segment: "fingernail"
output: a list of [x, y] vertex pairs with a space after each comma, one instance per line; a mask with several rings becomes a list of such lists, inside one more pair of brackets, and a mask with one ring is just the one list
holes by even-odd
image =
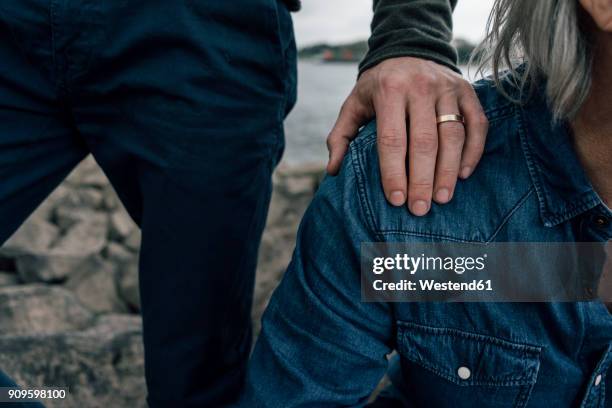
[[413, 202], [411, 206], [411, 211], [414, 215], [418, 216], [422, 216], [426, 214], [427, 213], [429, 209], [429, 205], [426, 201], [422, 200], [418, 200], [414, 202]]
[[471, 174], [472, 168], [468, 166], [464, 166], [461, 170], [461, 178], [465, 179], [469, 177]]
[[446, 203], [450, 198], [450, 194], [449, 190], [445, 188], [440, 188], [442, 189], [437, 190], [435, 197], [436, 201], [442, 203]]
[[404, 204], [405, 200], [405, 196], [403, 192], [401, 191], [394, 191], [390, 194], [389, 199], [390, 203], [395, 206], [400, 206]]

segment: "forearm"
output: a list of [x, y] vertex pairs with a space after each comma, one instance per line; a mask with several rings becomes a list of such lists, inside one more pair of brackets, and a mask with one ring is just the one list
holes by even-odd
[[369, 42], [369, 51], [360, 65], [360, 73], [386, 59], [396, 57], [407, 56], [418, 57], [434, 61], [459, 72], [456, 66], [456, 51], [450, 43], [452, 39], [452, 12], [458, 0], [374, 0], [374, 15], [371, 26], [372, 32]]

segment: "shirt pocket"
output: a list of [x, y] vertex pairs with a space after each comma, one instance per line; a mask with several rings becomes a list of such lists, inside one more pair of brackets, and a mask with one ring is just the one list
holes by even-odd
[[402, 388], [408, 400], [414, 402], [414, 406], [459, 407], [525, 407], [536, 382], [540, 363], [541, 347], [505, 340], [499, 338], [451, 328], [434, 327], [408, 322], [398, 322], [397, 347], [402, 359]]

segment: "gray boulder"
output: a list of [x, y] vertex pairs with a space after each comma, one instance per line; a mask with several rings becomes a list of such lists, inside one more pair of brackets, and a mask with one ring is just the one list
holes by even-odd
[[[19, 335], [49, 333], [56, 333], [65, 331], [82, 329], [92, 321], [93, 314], [81, 304], [71, 292], [60, 287], [39, 285], [19, 285], [0, 288], [0, 335]], [[0, 346], [0, 355], [6, 352]]]
[[52, 245], [59, 235], [59, 229], [54, 225], [42, 219], [36, 219], [24, 223], [9, 239], [1, 248], [0, 252], [3, 256], [14, 257], [23, 254], [35, 252], [44, 252]]
[[97, 256], [92, 258], [88, 265], [88, 268], [81, 269], [72, 274], [64, 286], [73, 291], [80, 302], [91, 310], [98, 313], [107, 312], [117, 312], [115, 313], [127, 312], [127, 308], [120, 298], [116, 284], [117, 274], [115, 266], [103, 261], [101, 257]]
[[82, 222], [89, 223], [89, 225], [99, 226], [104, 224], [108, 224], [108, 214], [104, 212], [95, 210], [87, 207], [80, 207], [60, 206], [55, 210], [54, 221], [63, 231], [67, 231], [74, 226]]
[[19, 283], [19, 281], [18, 277], [15, 273], [9, 272], [0, 272], [0, 287], [7, 286], [15, 285]]
[[140, 311], [141, 306], [140, 299], [139, 285], [138, 266], [137, 262], [131, 264], [127, 264], [121, 269], [119, 279], [119, 292], [121, 297], [131, 311]]
[[59, 206], [77, 208], [86, 208], [97, 209], [103, 207], [104, 197], [103, 191], [98, 188], [92, 187], [75, 187], [69, 189], [67, 193], [57, 202], [56, 207]]
[[118, 266], [121, 266], [125, 264], [136, 263], [138, 262], [138, 256], [133, 252], [129, 250], [121, 244], [111, 241], [107, 246], [103, 252], [105, 258], [112, 263]]
[[98, 265], [93, 258], [101, 252], [106, 245], [108, 225], [106, 216], [93, 216], [90, 218], [82, 220], [68, 230], [66, 234], [58, 239], [52, 247], [47, 250], [22, 254], [16, 258], [16, 267], [23, 282], [60, 282], [66, 280], [75, 270], [90, 270]]
[[119, 295], [122, 300], [131, 312], [135, 312], [140, 311], [140, 300], [138, 274], [138, 254], [129, 250], [122, 245], [111, 241], [106, 248], [104, 252], [105, 259], [117, 267], [117, 280]]
[[120, 207], [121, 205], [119, 198], [110, 184], [105, 185], [102, 190], [103, 196], [103, 205], [105, 209], [110, 210], [114, 210]]
[[141, 239], [141, 230], [138, 228], [136, 228], [126, 237], [123, 243], [127, 248], [134, 252], [138, 252], [140, 249], [142, 237]]
[[65, 184], [69, 186], [73, 186], [81, 188], [86, 187], [93, 187], [101, 189], [108, 185], [108, 180], [95, 161], [94, 156], [89, 155], [72, 171], [65, 181]]
[[29, 218], [27, 222], [37, 220], [52, 221], [55, 209], [58, 207], [59, 203], [63, 202], [66, 196], [70, 193], [71, 189], [66, 186], [67, 185], [62, 184], [55, 189], [39, 206]]
[[122, 241], [126, 239], [137, 227], [126, 211], [122, 209], [112, 213], [110, 217], [110, 238], [117, 241]]
[[106, 315], [99, 318], [95, 325], [84, 330], [39, 335], [21, 336], [0, 336], [0, 366], [21, 385], [29, 387], [52, 386], [69, 388], [69, 396], [63, 400], [48, 400], [44, 403], [49, 408], [61, 407], [66, 408], [146, 407], [146, 389], [144, 377], [144, 355], [141, 335], [142, 330], [139, 316]]

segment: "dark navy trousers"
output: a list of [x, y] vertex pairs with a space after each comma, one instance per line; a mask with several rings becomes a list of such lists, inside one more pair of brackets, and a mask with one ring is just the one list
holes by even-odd
[[140, 278], [148, 397], [151, 407], [218, 407], [236, 397], [241, 387], [251, 343], [250, 316], [257, 252], [271, 195], [271, 174], [282, 153], [284, 142], [282, 122], [294, 103], [296, 88], [296, 55], [291, 18], [286, 7], [276, 0], [128, 0], [116, 1], [82, 0], [8, 0], [0, 2], [0, 243], [5, 241], [40, 203], [88, 153], [92, 153], [112, 183], [123, 203], [143, 231]]

